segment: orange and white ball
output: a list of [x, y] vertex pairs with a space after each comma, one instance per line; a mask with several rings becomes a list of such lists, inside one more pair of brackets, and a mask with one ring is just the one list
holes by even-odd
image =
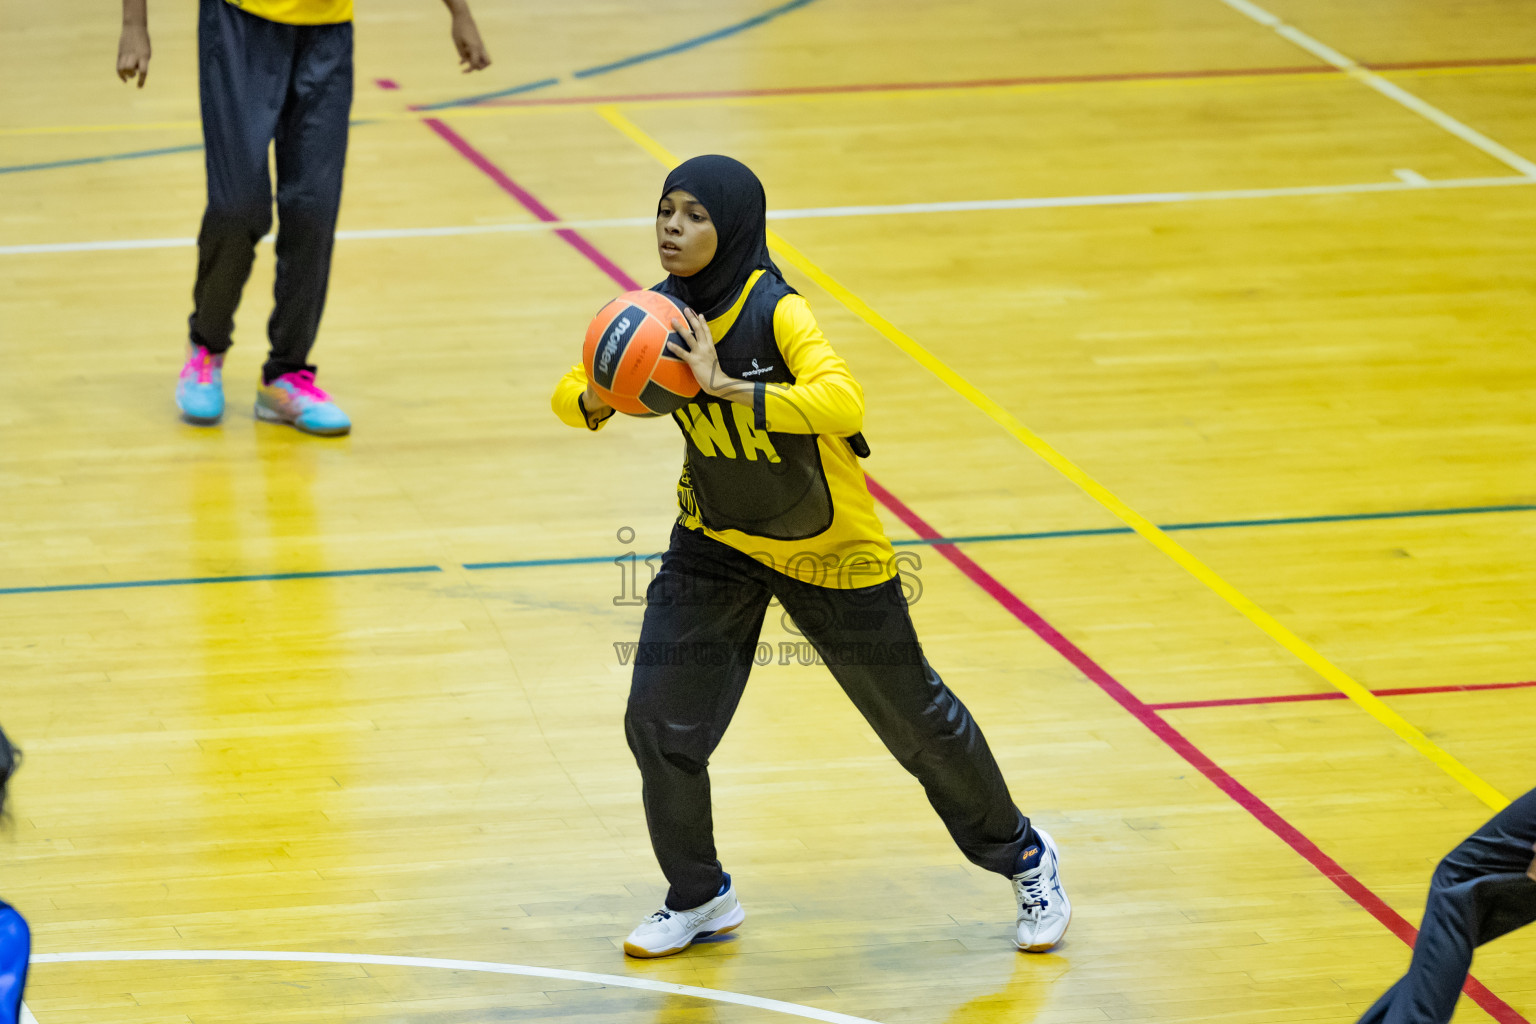
[[672, 328], [673, 319], [686, 322], [680, 302], [653, 290], [625, 292], [604, 306], [592, 320], [586, 332], [583, 355], [587, 377], [597, 395], [618, 411], [640, 416], [670, 414], [696, 396], [700, 389], [687, 363], [667, 349], [667, 340], [679, 338]]

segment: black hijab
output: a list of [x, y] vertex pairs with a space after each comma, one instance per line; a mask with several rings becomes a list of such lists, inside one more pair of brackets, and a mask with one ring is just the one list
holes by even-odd
[[706, 209], [717, 231], [717, 252], [705, 267], [692, 276], [669, 275], [661, 289], [682, 299], [707, 319], [723, 313], [737, 297], [753, 271], [761, 268], [782, 282], [783, 276], [770, 257], [766, 239], [766, 198], [764, 188], [754, 173], [741, 162], [719, 154], [691, 158], [668, 173], [661, 196], [680, 189], [691, 193]]

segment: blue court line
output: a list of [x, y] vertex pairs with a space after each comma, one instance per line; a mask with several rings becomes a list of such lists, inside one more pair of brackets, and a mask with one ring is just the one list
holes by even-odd
[[[751, 29], [799, 8], [807, 6], [817, 0], [791, 0], [743, 21], [688, 40], [605, 64], [577, 71], [569, 77], [575, 79], [588, 78], [678, 53]], [[157, 156], [202, 149], [202, 145], [194, 145], [88, 157], [43, 163], [0, 167], [0, 174], [61, 168], [79, 165]], [[411, 110], [424, 112], [477, 104], [488, 100], [535, 91], [559, 84], [563, 78], [551, 77], [501, 90], [450, 100], [414, 106]], [[368, 120], [351, 121], [352, 126], [374, 123]]]
[[[124, 160], [128, 160], [204, 150], [203, 144], [188, 144], [179, 146], [92, 156], [31, 164], [4, 166], [0, 168], [1, 174], [53, 169]], [[377, 119], [359, 119], [348, 122], [353, 127], [377, 123]]]
[[462, 566], [468, 570], [476, 570], [537, 567], [567, 565], [610, 563], [621, 556], [591, 556], [579, 557], [472, 563], [467, 563]]
[[573, 78], [584, 78], [599, 75], [681, 52], [730, 36], [765, 23], [787, 13], [815, 2], [815, 0], [791, 0], [744, 21], [670, 46], [647, 52], [606, 64], [574, 72]]
[[[0, 596], [8, 595], [222, 583], [407, 574], [443, 571], [438, 565], [367, 569], [166, 579], [64, 585], [0, 588]], [[1536, 511], [1536, 504], [1508, 504], [1502, 505], [1347, 514], [1176, 523], [1159, 526], [1164, 531], [1179, 531], [1385, 520]], [[892, 545], [901, 547], [1000, 542], [1128, 534], [1134, 532], [1128, 527], [1098, 528], [981, 535], [961, 535], [930, 539], [915, 538], [894, 540]], [[471, 571], [611, 563], [627, 554], [610, 555], [468, 563], [461, 567]]]
[[[731, 36], [766, 23], [792, 11], [816, 2], [816, 0], [790, 0], [748, 19], [678, 43], [572, 73], [571, 79], [582, 79], [600, 75], [682, 52]], [[562, 78], [550, 78], [498, 91], [413, 107], [416, 111], [429, 111], [476, 104], [489, 100], [532, 91], [558, 84]]]
[[556, 77], [544, 79], [505, 89], [487, 93], [429, 104], [416, 105], [410, 108], [414, 111], [430, 111], [453, 107], [471, 105], [484, 101], [533, 91], [558, 84], [562, 80]]
[[1048, 531], [1024, 533], [951, 536], [930, 539], [924, 538], [897, 539], [892, 541], [893, 546], [924, 546], [1048, 539], [1134, 533], [1129, 527], [1109, 527], [1105, 528]]
[[179, 146], [85, 157], [48, 162], [0, 167], [0, 174], [52, 169], [123, 160], [127, 160], [203, 150], [202, 144], [192, 144]]
[[[1536, 504], [1511, 504], [1505, 505], [1365, 513], [1177, 523], [1159, 525], [1158, 529], [1168, 532], [1180, 531], [1382, 520], [1512, 512], [1536, 511]], [[1130, 527], [1065, 530], [1025, 533], [956, 536], [930, 539], [917, 538], [892, 541], [894, 546], [923, 546], [1110, 535], [1134, 533]]]
[[1536, 504], [1510, 504], [1505, 505], [1368, 513], [1276, 518], [1268, 519], [1218, 521], [1199, 523], [1173, 524], [1160, 527], [1164, 530], [1214, 529], [1240, 527], [1359, 521], [1510, 512], [1536, 511]]
[[0, 595], [6, 595], [191, 585], [202, 584], [369, 576], [437, 572], [443, 571], [438, 565], [363, 569], [181, 578], [6, 588], [0, 588]]

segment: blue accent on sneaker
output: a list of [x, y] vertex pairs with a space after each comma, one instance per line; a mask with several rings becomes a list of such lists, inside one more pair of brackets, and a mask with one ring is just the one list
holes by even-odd
[[[715, 899], [725, 894], [731, 888], [732, 882], [730, 874], [725, 872], [723, 882], [716, 894], [709, 899]], [[671, 894], [669, 893], [668, 898], [664, 901], [662, 910], [677, 913], [686, 912], [697, 908], [675, 908], [670, 905]]]
[[1022, 952], [1044, 953], [1058, 945], [1070, 922], [1071, 905], [1062, 885], [1059, 867], [1059, 852], [1050, 835], [1043, 830], [1031, 829], [1035, 842], [1026, 844], [1021, 863], [1034, 864], [1014, 876], [1012, 880], [1018, 911], [1016, 921], [1015, 944]]
[[314, 374], [306, 370], [284, 374], [273, 381], [258, 388], [255, 409], [256, 418], [271, 422], [288, 423], [307, 433], [334, 437], [348, 433], [351, 427], [350, 418], [330, 400], [330, 396], [314, 384]]
[[1036, 830], [1031, 826], [1027, 833], [1012, 873], [1015, 876], [1025, 871], [1039, 867], [1043, 853], [1044, 847]]
[[196, 425], [214, 425], [221, 419], [224, 409], [224, 396], [222, 388], [222, 354], [214, 355], [202, 346], [193, 344], [179, 377], [176, 392], [176, 401], [184, 419]]

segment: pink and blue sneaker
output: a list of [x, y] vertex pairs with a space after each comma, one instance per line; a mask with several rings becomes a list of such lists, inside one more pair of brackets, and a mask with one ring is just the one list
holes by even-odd
[[255, 416], [264, 421], [291, 424], [301, 431], [322, 436], [337, 436], [349, 433], [351, 426], [350, 418], [331, 401], [329, 395], [315, 384], [313, 371], [303, 370], [286, 373], [258, 388], [255, 406]]
[[224, 411], [224, 397], [222, 387], [223, 354], [212, 354], [203, 346], [193, 343], [190, 348], [188, 357], [180, 373], [176, 391], [176, 401], [184, 419], [189, 423], [206, 426], [218, 423]]

